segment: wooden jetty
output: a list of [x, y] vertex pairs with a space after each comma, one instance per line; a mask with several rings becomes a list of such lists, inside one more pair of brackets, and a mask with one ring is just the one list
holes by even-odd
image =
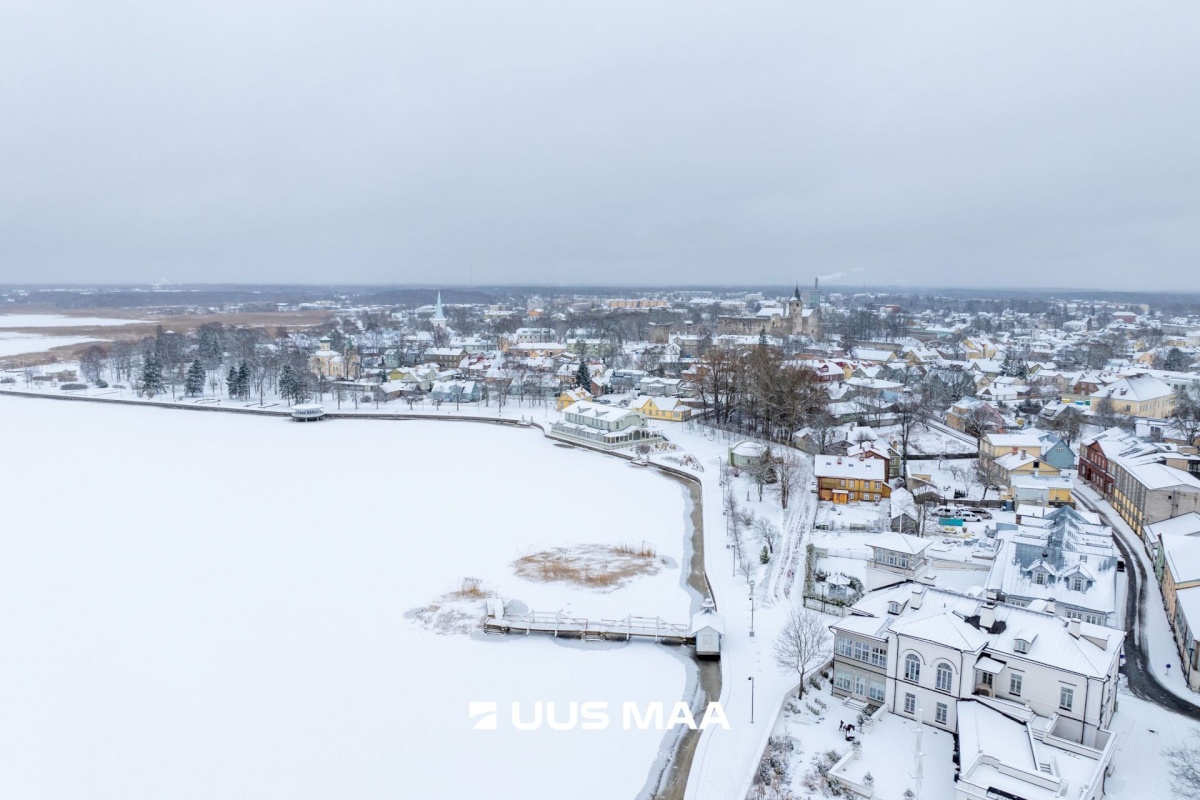
[[496, 634], [517, 634], [546, 633], [554, 636], [596, 641], [626, 641], [640, 639], [672, 644], [694, 644], [695, 640], [689, 625], [668, 622], [656, 617], [628, 616], [622, 619], [591, 620], [567, 615], [561, 612], [529, 612], [521, 614], [504, 613], [503, 601], [490, 599], [487, 604], [487, 615], [484, 622], [484, 632]]

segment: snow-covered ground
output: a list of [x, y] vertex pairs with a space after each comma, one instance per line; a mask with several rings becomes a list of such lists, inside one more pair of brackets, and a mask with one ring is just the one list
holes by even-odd
[[98, 317], [74, 316], [51, 314], [0, 314], [0, 329], [27, 328], [95, 327], [115, 327], [129, 324], [144, 323], [145, 320]]
[[[621, 798], [637, 796], [667, 745], [659, 731], [512, 731], [506, 713], [510, 703], [607, 701], [612, 709], [626, 701], [675, 703], [689, 690], [685, 651], [649, 644], [584, 644], [541, 637], [438, 634], [421, 622], [467, 576], [534, 609], [603, 617], [634, 613], [685, 622], [693, 604], [683, 585], [685, 495], [677, 483], [612, 458], [553, 446], [537, 430], [427, 422], [332, 422], [310, 425], [230, 414], [185, 414], [134, 407], [0, 397], [4, 437], [0, 463], [6, 502], [0, 514], [0, 640], [0, 797], [542, 797]], [[511, 562], [544, 548], [596, 543], [650, 543], [665, 562], [658, 573], [609, 592], [518, 579]], [[470, 701], [497, 701], [500, 731], [472, 731], [467, 712]], [[477, 614], [478, 600], [456, 605]]]
[[59, 336], [47, 336], [34, 334], [0, 331], [0, 357], [6, 357], [34, 353], [41, 353], [56, 347], [73, 345], [102, 340], [91, 337]]
[[1197, 725], [1186, 718], [1135, 696], [1122, 686], [1118, 701], [1118, 708], [1111, 729], [1117, 737], [1113, 759], [1113, 775], [1106, 780], [1105, 796], [1122, 800], [1142, 800], [1148, 798], [1167, 800], [1178, 797], [1172, 792], [1167, 759], [1163, 756], [1163, 750], [1174, 745], [1192, 743], [1187, 731]]

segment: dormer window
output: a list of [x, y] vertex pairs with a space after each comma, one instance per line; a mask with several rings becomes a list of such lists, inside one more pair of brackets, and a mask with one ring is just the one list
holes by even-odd
[[1034, 580], [1037, 585], [1045, 585], [1045, 574], [1039, 571], [1034, 573]]
[[1014, 647], [1015, 651], [1023, 654], [1028, 653], [1029, 647], [1029, 641], [1019, 638], [1015, 640]]
[[890, 601], [888, 605], [888, 610], [890, 614], [897, 615], [899, 614], [901, 609], [900, 604], [896, 601]]

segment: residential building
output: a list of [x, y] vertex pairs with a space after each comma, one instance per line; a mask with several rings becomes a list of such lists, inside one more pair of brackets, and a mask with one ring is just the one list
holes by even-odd
[[1028, 507], [1022, 507], [1021, 524], [997, 523], [997, 549], [986, 583], [990, 599], [1025, 607], [1038, 600], [1061, 616], [1079, 619], [1098, 625], [1116, 626], [1118, 622], [1117, 573], [1118, 553], [1110, 530], [1093, 514], [1064, 507], [1045, 512], [1040, 516], [1030, 515]]
[[1139, 374], [1122, 378], [1098, 389], [1090, 395], [1091, 404], [1093, 411], [1100, 400], [1106, 398], [1111, 400], [1116, 412], [1132, 416], [1166, 420], [1174, 409], [1175, 397], [1173, 389], [1163, 381], [1145, 374]]
[[1117, 705], [1118, 671], [1125, 632], [1080, 620], [1058, 617], [1038, 604], [1023, 608], [910, 582], [870, 592], [851, 606], [847, 616], [830, 626], [834, 636], [834, 695], [853, 697], [953, 733], [960, 733], [960, 700], [978, 699], [990, 705], [1000, 700], [1054, 721], [1055, 735], [1068, 742], [1102, 750], [1109, 738], [1109, 727]]
[[[933, 540], [915, 535], [895, 533], [882, 535], [869, 541], [866, 545], [872, 549], [872, 558], [867, 564], [865, 588], [870, 591], [893, 585], [922, 579], [929, 569], [930, 561], [925, 552]], [[893, 502], [895, 497], [902, 489], [893, 494]]]
[[677, 397], [651, 397], [637, 398], [630, 402], [630, 407], [647, 419], [651, 419], [678, 422], [686, 421], [690, 417], [691, 407], [686, 405]]
[[890, 496], [891, 489], [887, 482], [887, 462], [862, 455], [854, 457], [837, 455], [819, 455], [815, 457], [814, 474], [818, 484], [819, 499], [842, 503], [860, 501], [876, 501]]
[[1192, 472], [1195, 457], [1180, 453], [1173, 445], [1147, 442], [1114, 427], [1080, 444], [1079, 476], [1105, 497], [1124, 520], [1143, 540], [1151, 554], [1153, 544], [1146, 531], [1147, 526], [1200, 509], [1200, 478]]

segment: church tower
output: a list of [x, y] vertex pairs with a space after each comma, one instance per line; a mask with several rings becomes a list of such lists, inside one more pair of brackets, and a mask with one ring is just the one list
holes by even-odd
[[436, 329], [445, 329], [447, 324], [443, 308], [441, 295], [439, 290], [437, 297], [435, 312], [431, 320], [432, 326]]

